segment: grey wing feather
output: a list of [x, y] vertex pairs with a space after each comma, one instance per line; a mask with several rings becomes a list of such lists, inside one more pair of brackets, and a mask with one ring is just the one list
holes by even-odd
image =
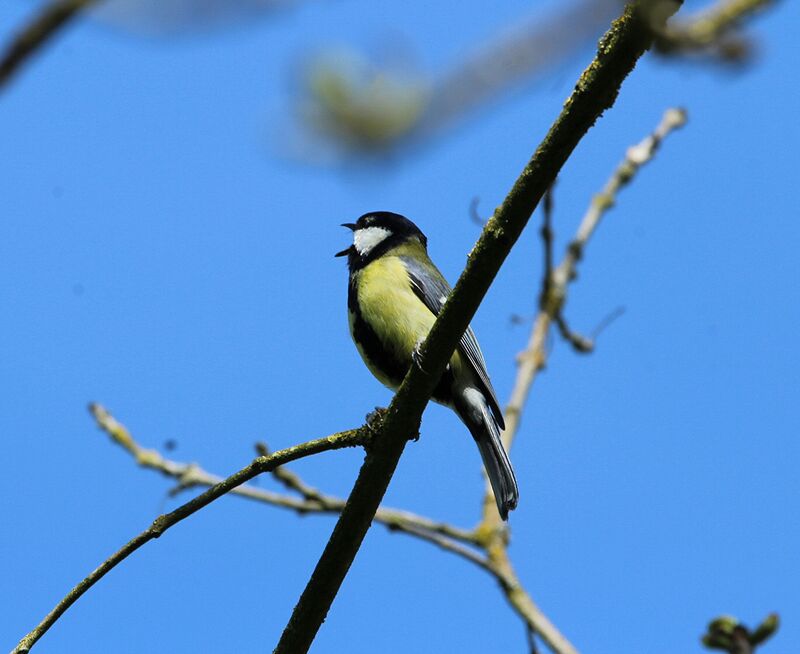
[[[448, 282], [432, 264], [427, 265], [409, 257], [401, 257], [408, 272], [412, 287], [415, 293], [431, 311], [437, 317], [452, 290]], [[506, 428], [500, 407], [487, 372], [484, 358], [472, 329], [469, 326], [460, 339], [458, 350], [463, 355], [474, 374], [491, 408], [493, 414], [501, 429]]]

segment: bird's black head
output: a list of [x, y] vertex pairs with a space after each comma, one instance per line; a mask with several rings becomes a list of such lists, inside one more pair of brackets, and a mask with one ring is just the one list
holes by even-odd
[[352, 230], [353, 234], [353, 244], [346, 249], [336, 254], [336, 256], [348, 256], [348, 263], [351, 269], [355, 267], [360, 267], [379, 257], [393, 247], [409, 239], [418, 239], [424, 248], [427, 243], [426, 237], [414, 223], [400, 214], [380, 211], [364, 214], [354, 223], [346, 223], [342, 225]]

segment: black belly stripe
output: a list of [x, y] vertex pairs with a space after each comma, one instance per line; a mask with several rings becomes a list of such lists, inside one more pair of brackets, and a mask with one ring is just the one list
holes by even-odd
[[[392, 382], [394, 386], [399, 386], [408, 371], [410, 361], [401, 361], [385, 348], [380, 338], [364, 318], [359, 305], [355, 285], [350, 283], [348, 289], [348, 308], [354, 316], [353, 327], [353, 337], [373, 366], [380, 369]], [[448, 366], [433, 393], [433, 400], [448, 405], [452, 404], [452, 387], [454, 380], [452, 371]]]

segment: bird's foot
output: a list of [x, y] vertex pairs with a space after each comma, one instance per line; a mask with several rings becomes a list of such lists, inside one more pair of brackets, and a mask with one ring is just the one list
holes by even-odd
[[[377, 434], [384, 418], [388, 411], [388, 408], [376, 407], [374, 410], [366, 415], [366, 426], [373, 434]], [[419, 440], [420, 435], [419, 432], [414, 432], [413, 435], [409, 436], [408, 440], [415, 442]]]
[[367, 426], [371, 431], [376, 432], [383, 418], [387, 411], [386, 408], [379, 407], [375, 407], [373, 411], [369, 412], [366, 416], [366, 422]]
[[423, 373], [427, 374], [422, 364], [423, 358], [421, 352], [422, 340], [417, 342], [412, 351], [412, 359], [414, 363]]

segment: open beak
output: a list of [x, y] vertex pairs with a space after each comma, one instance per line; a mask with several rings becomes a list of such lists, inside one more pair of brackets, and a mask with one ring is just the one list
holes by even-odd
[[[351, 246], [335, 254], [335, 257], [348, 256], [352, 250], [355, 248], [351, 245]], [[341, 226], [345, 227], [353, 231], [358, 227], [355, 223], [343, 223]]]

